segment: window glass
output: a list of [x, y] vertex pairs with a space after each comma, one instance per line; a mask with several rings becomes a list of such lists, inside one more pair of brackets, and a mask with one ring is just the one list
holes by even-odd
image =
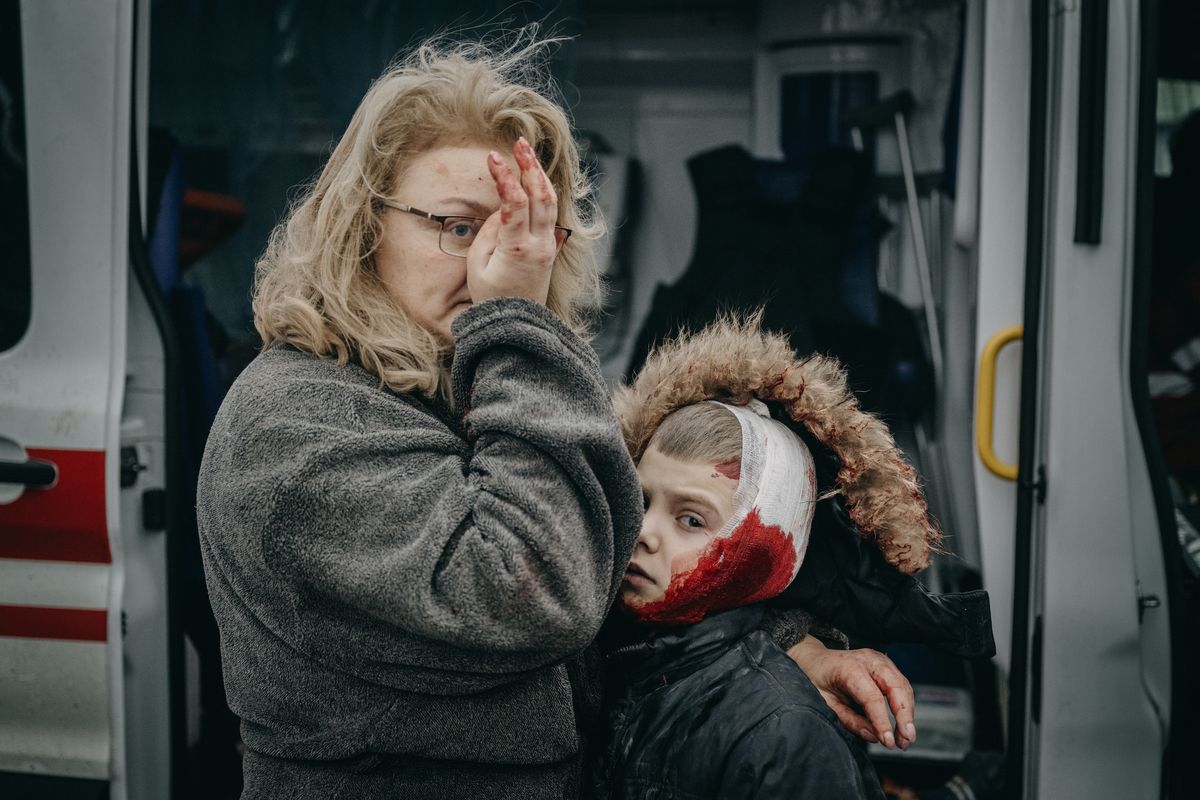
[[1155, 173], [1157, 177], [1168, 177], [1171, 172], [1170, 139], [1172, 131], [1193, 111], [1200, 108], [1200, 80], [1158, 79], [1157, 84]]
[[0, 0], [0, 351], [8, 350], [25, 334], [30, 318], [31, 282], [28, 188], [25, 152], [25, 121], [19, 0]]
[[[1200, 238], [1195, 225], [1200, 218], [1200, 81], [1160, 81], [1158, 86], [1154, 219], [1148, 364], [1149, 391], [1161, 446], [1172, 481], [1177, 502], [1194, 524], [1200, 523]], [[1165, 173], [1159, 172], [1159, 164], [1166, 159]]]

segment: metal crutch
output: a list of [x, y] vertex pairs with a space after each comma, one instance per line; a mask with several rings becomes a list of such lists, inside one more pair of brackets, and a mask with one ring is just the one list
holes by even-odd
[[846, 115], [843, 121], [850, 126], [852, 142], [856, 150], [863, 151], [862, 127], [879, 128], [890, 119], [895, 127], [905, 189], [910, 231], [913, 243], [920, 287], [936, 396], [940, 397], [943, 372], [942, 340], [932, 288], [932, 280], [924, 229], [922, 224], [906, 119], [915, 104], [913, 94], [905, 89], [873, 105], [859, 109]]
[[[894, 124], [904, 184], [909, 223], [921, 294], [927, 341], [934, 386], [934, 417], [929, 431], [921, 420], [914, 420], [913, 431], [921, 461], [928, 465], [927, 475], [938, 478], [938, 485], [949, 487], [951, 482], [940, 452], [931, 440], [930, 430], [936, 431], [942, 396], [944, 368], [942, 339], [932, 287], [932, 276], [921, 214], [908, 133], [907, 117], [915, 105], [915, 98], [909, 90], [903, 90], [876, 103], [850, 112], [843, 117], [843, 123], [850, 127], [852, 144], [861, 153], [864, 148], [862, 128], [880, 128], [890, 122]], [[947, 516], [953, 515], [953, 505], [947, 501], [943, 510]], [[933, 570], [932, 580], [940, 583], [938, 571]]]

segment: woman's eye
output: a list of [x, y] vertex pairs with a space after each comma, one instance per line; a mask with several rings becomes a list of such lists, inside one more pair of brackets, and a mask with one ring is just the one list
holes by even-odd
[[474, 220], [468, 219], [448, 219], [443, 230], [457, 240], [473, 240], [479, 229], [479, 223]]

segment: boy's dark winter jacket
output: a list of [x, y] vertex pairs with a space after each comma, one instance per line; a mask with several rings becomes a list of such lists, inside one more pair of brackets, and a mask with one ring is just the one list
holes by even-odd
[[615, 798], [821, 798], [828, 800], [884, 797], [861, 744], [843, 728], [809, 679], [761, 628], [764, 611], [759, 605], [716, 614], [694, 625], [671, 629], [615, 651], [608, 656], [610, 687], [608, 714], [609, 738], [595, 776], [597, 797]]

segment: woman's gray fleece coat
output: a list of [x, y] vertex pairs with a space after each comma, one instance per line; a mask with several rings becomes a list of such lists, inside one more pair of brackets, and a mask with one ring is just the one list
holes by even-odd
[[227, 695], [241, 720], [246, 752], [246, 798], [570, 797], [578, 792], [579, 735], [565, 660], [592, 643], [618, 589], [640, 526], [642, 503], [637, 475], [615, 421], [595, 353], [546, 308], [526, 300], [498, 299], [473, 306], [456, 320], [452, 387], [459, 420], [422, 398], [392, 394], [365, 370], [278, 345], [266, 350], [240, 376], [225, 400], [210, 434], [198, 486], [198, 520], [209, 591], [220, 629]]

